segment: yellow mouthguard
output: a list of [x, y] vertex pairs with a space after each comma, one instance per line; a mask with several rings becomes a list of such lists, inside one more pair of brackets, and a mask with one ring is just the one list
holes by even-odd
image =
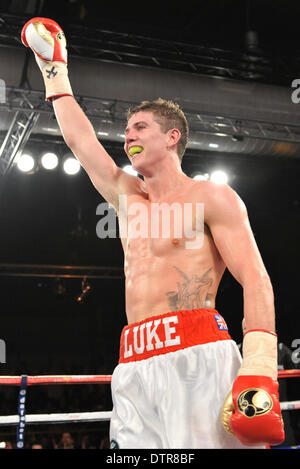
[[141, 152], [142, 150], [143, 152], [143, 147], [138, 146], [134, 146], [130, 148], [129, 151], [130, 156], [134, 156], [136, 154]]

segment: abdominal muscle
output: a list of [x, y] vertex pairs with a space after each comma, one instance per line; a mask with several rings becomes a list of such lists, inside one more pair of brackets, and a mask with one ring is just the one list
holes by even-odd
[[224, 264], [213, 242], [210, 232], [205, 228], [203, 246], [199, 249], [186, 249], [183, 239], [170, 238], [166, 239], [136, 239], [123, 241], [125, 256], [125, 270], [126, 286], [125, 290], [126, 300], [126, 313], [129, 324], [138, 322], [149, 317], [175, 311], [202, 308], [214, 308], [216, 295], [220, 281], [225, 269]]

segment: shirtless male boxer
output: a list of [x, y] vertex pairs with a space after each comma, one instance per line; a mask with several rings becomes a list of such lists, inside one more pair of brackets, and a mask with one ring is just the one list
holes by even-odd
[[[63, 32], [56, 22], [44, 18], [32, 18], [22, 29], [22, 42], [32, 49], [43, 76], [46, 89], [46, 99], [52, 102], [65, 142], [79, 160], [95, 187], [108, 203], [114, 206], [119, 218], [120, 227], [126, 220], [128, 229], [121, 239], [124, 250], [126, 287], [126, 311], [128, 324], [122, 332], [119, 363], [113, 373], [112, 380], [113, 408], [110, 433], [113, 448], [260, 448], [278, 443], [285, 438], [278, 395], [277, 368], [277, 340], [272, 286], [251, 230], [245, 206], [236, 193], [227, 185], [216, 185], [209, 181], [196, 181], [186, 176], [181, 169], [181, 160], [187, 143], [188, 127], [184, 114], [175, 103], [159, 99], [153, 102], [144, 102], [129, 112], [125, 135], [125, 152], [134, 168], [143, 178], [129, 175], [117, 166], [99, 142], [91, 124], [74, 98], [68, 77], [66, 44]], [[204, 224], [199, 223], [194, 211], [188, 222], [196, 237], [202, 229], [202, 237], [198, 247], [190, 247], [186, 234], [178, 237], [175, 223], [168, 236], [136, 236], [136, 215], [132, 209], [134, 205], [145, 209], [138, 222], [154, 222], [149, 215], [154, 204], [164, 203], [166, 207], [204, 204]], [[230, 337], [225, 321], [215, 309], [215, 297], [226, 267], [244, 289], [244, 316], [248, 327], [243, 342], [243, 361], [234, 341]], [[121, 195], [127, 202], [120, 206]]]

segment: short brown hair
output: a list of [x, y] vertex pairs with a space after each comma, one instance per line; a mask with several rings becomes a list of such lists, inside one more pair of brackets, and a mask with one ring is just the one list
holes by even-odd
[[178, 104], [172, 101], [162, 99], [161, 97], [153, 101], [143, 101], [138, 105], [128, 110], [127, 115], [127, 121], [135, 114], [141, 111], [149, 111], [154, 115], [161, 128], [162, 132], [166, 133], [173, 128], [177, 128], [181, 133], [181, 137], [177, 145], [178, 155], [180, 162], [181, 162], [185, 151], [188, 139], [189, 131], [188, 123], [183, 111], [181, 109]]

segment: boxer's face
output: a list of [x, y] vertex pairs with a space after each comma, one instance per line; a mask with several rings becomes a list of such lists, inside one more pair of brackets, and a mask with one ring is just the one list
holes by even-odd
[[[125, 140], [124, 149], [134, 169], [141, 174], [151, 166], [161, 159], [167, 149], [169, 142], [169, 133], [163, 133], [159, 124], [155, 119], [151, 112], [141, 111], [132, 116], [129, 120], [125, 132]], [[135, 156], [130, 156], [129, 149], [133, 146], [139, 146], [143, 148], [141, 152], [134, 155]]]

